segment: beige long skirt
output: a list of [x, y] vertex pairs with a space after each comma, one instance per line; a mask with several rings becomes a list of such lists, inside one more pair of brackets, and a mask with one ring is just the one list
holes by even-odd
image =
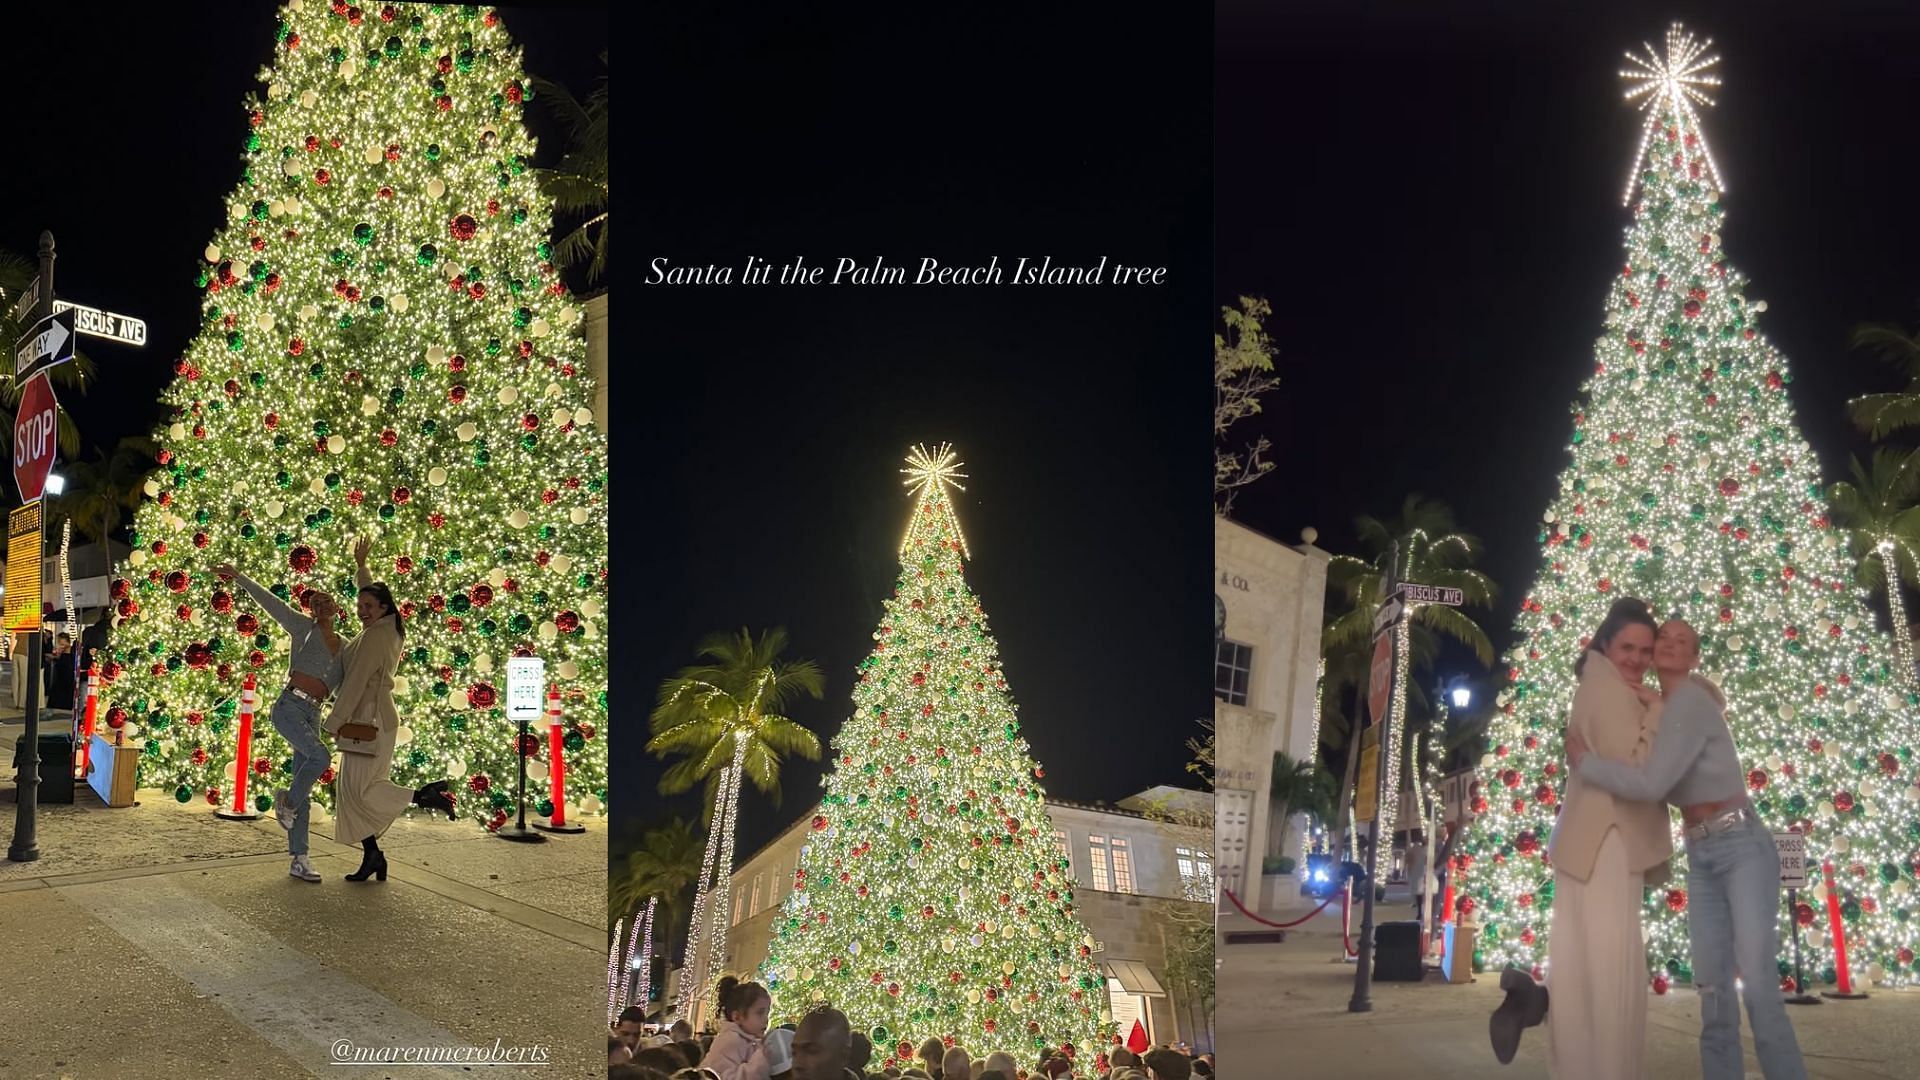
[[1556, 869], [1548, 963], [1550, 1074], [1557, 1080], [1644, 1080], [1647, 1074], [1645, 1060], [1648, 978], [1641, 926], [1643, 875], [1628, 870], [1625, 844], [1611, 827], [1602, 842], [1590, 881], [1582, 882]]
[[383, 728], [376, 742], [377, 754], [369, 755], [339, 751], [339, 766], [334, 787], [335, 840], [342, 843], [359, 845], [366, 837], [383, 835], [399, 814], [412, 804], [412, 791], [391, 783], [390, 776], [395, 747], [395, 732]]

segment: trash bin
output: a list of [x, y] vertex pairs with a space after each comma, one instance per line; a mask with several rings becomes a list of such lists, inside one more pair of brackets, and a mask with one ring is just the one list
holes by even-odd
[[[38, 746], [40, 783], [37, 798], [39, 804], [72, 804], [74, 800], [73, 766], [74, 756], [72, 735], [67, 732], [43, 732], [39, 735]], [[24, 733], [17, 738], [13, 764], [17, 776], [25, 756], [26, 737]]]

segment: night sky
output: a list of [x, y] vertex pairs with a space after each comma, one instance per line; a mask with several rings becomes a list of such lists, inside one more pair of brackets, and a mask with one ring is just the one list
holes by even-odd
[[[743, 256], [985, 262], [990, 255], [1169, 266], [1169, 285], [1154, 289], [641, 287], [623, 322], [623, 410], [614, 451], [646, 490], [633, 532], [641, 600], [617, 628], [615, 689], [623, 718], [613, 736], [614, 811], [620, 819], [699, 815], [696, 795], [661, 801], [654, 791], [664, 765], [642, 751], [653, 694], [711, 631], [786, 625], [793, 639], [787, 657], [815, 659], [827, 675], [826, 697], [792, 710], [826, 742], [850, 713], [854, 667], [871, 649], [911, 505], [899, 471], [910, 444], [952, 442], [971, 476], [955, 504], [973, 555], [966, 578], [983, 603], [1026, 735], [1056, 797], [1114, 801], [1158, 783], [1187, 784], [1185, 743], [1210, 713], [1206, 408], [1201, 339], [1210, 304], [1207, 23], [1190, 18], [1175, 26], [1031, 14], [1017, 27], [829, 25], [817, 8], [796, 9], [731, 26], [685, 21], [647, 43], [646, 69], [683, 105], [650, 115], [640, 270], [656, 255], [680, 264], [739, 263]], [[749, 789], [741, 801], [741, 859], [813, 805], [822, 765], [790, 763], [779, 808]]]
[[[123, 435], [148, 434], [163, 412], [157, 397], [197, 327], [202, 296], [193, 279], [243, 169], [247, 93], [263, 89], [255, 76], [272, 59], [278, 4], [250, 2], [197, 11], [171, 9], [138, 19], [116, 19], [96, 5], [67, 3], [10, 6], [6, 34], [0, 36], [0, 63], [15, 88], [5, 112], [13, 152], [0, 173], [0, 247], [32, 259], [41, 230], [52, 230], [57, 243], [56, 292], [63, 298], [145, 319], [150, 331], [146, 348], [133, 348], [86, 338], [81, 346], [97, 363], [101, 380], [82, 397], [63, 391], [61, 405], [72, 414], [86, 444], [108, 448]], [[605, 6], [580, 4], [548, 9], [498, 8], [524, 53], [525, 66], [583, 97], [605, 69], [597, 57], [607, 47], [608, 21]], [[525, 112], [543, 147], [535, 164], [546, 164], [564, 150], [564, 133], [537, 103]]]
[[1901, 385], [1894, 370], [1848, 345], [1852, 328], [1869, 320], [1920, 326], [1920, 208], [1911, 186], [1920, 162], [1909, 116], [1920, 85], [1920, 18], [1908, 4], [1594, 5], [1576, 16], [1447, 4], [1446, 18], [1416, 14], [1415, 5], [1339, 4], [1285, 12], [1234, 0], [1220, 7], [1216, 29], [1216, 307], [1244, 293], [1269, 298], [1282, 383], [1245, 436], [1266, 431], [1282, 468], [1240, 497], [1235, 516], [1291, 543], [1310, 524], [1330, 551], [1354, 551], [1353, 516], [1394, 514], [1409, 491], [1443, 499], [1487, 546], [1482, 565], [1504, 588], [1485, 625], [1503, 651], [1517, 606], [1538, 570], [1537, 523], [1568, 459], [1569, 408], [1591, 368], [1607, 287], [1621, 265], [1629, 214], [1620, 202], [1644, 117], [1622, 101], [1624, 50], [1662, 43], [1671, 20], [1714, 40], [1722, 84], [1701, 116], [1724, 182], [1728, 262], [1751, 277], [1748, 297], [1770, 302], [1760, 327], [1788, 356], [1796, 415], [1829, 481], [1846, 477], [1848, 454], [1867, 451], [1843, 413], [1849, 397]]

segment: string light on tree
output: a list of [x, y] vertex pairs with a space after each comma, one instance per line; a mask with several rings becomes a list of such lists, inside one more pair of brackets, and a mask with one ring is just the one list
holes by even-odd
[[[1705, 48], [1676, 26], [1666, 51], [1627, 75], [1649, 116], [1634, 172], [1624, 262], [1609, 288], [1591, 373], [1571, 417], [1570, 462], [1540, 527], [1541, 569], [1522, 606], [1481, 769], [1476, 821], [1455, 864], [1464, 908], [1482, 920], [1481, 962], [1541, 970], [1554, 899], [1552, 870], [1543, 857], [1565, 782], [1563, 730], [1575, 688], [1572, 664], [1613, 600], [1628, 594], [1649, 600], [1660, 617], [1684, 617], [1700, 634], [1703, 672], [1723, 689], [1750, 796], [1768, 828], [1806, 833], [1809, 861], [1834, 860], [1847, 953], [1872, 981], [1904, 986], [1916, 982], [1915, 870], [1920, 867], [1920, 789], [1911, 747], [1920, 742], [1920, 698], [1910, 691], [1837, 534], [1815, 456], [1794, 421], [1789, 364], [1756, 326], [1767, 305], [1748, 299], [1748, 280], [1728, 264], [1721, 245], [1722, 189], [1692, 105], [1709, 103], [1699, 87], [1715, 85]], [[1660, 979], [1690, 979], [1684, 844], [1676, 831], [1676, 883], [1651, 892], [1645, 917], [1650, 967]], [[1834, 981], [1823, 885], [1797, 911], [1811, 980]], [[1782, 979], [1786, 969], [1745, 978]]]
[[1076, 913], [1068, 862], [1056, 845], [1045, 801], [1044, 770], [1030, 755], [980, 602], [964, 581], [966, 550], [951, 499], [964, 476], [949, 446], [933, 451], [915, 446], [905, 471], [915, 503], [901, 550], [901, 571], [855, 685], [853, 714], [833, 742], [833, 766], [796, 867], [792, 890], [775, 920], [762, 977], [773, 993], [776, 1024], [824, 1000], [843, 1010], [889, 1064], [902, 1064], [929, 1035], [949, 1039], [979, 1054], [1000, 1048], [1025, 1059], [1044, 1047], [1068, 1047], [1086, 1063], [1113, 1037], [1104, 983], [1091, 957], [1097, 945]]
[[[120, 618], [105, 707], [147, 737], [139, 783], [217, 804], [234, 747], [233, 707], [243, 678], [284, 669], [288, 635], [209, 568], [229, 561], [287, 600], [318, 589], [353, 609], [352, 538], [374, 538], [373, 576], [390, 584], [406, 621], [405, 651], [393, 687], [401, 718], [393, 779], [406, 787], [452, 777], [461, 817], [496, 827], [511, 816], [520, 748], [497, 687], [509, 657], [538, 654], [566, 702], [565, 763], [574, 814], [601, 813], [606, 787], [606, 444], [592, 412], [580, 308], [550, 264], [552, 206], [527, 166], [535, 147], [520, 112], [531, 95], [516, 47], [493, 9], [413, 4], [355, 6], [292, 0], [282, 6], [263, 93], [247, 101], [243, 167], [217, 231], [190, 274], [201, 295], [201, 325], [165, 392], [158, 465], [133, 524], [132, 549], [112, 588]], [[264, 811], [290, 768], [290, 748], [264, 724], [255, 733], [256, 808]], [[330, 772], [314, 796], [331, 806]]]

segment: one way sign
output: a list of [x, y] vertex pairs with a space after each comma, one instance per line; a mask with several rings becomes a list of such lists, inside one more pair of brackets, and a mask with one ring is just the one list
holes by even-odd
[[74, 360], [76, 333], [75, 314], [70, 310], [43, 318], [17, 341], [15, 350], [16, 380], [24, 379], [30, 372]]

